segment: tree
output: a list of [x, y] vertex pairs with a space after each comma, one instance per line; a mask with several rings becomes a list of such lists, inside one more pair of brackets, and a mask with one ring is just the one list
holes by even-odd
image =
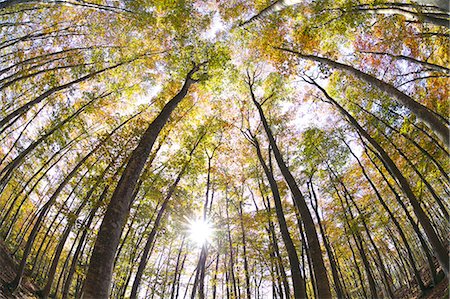
[[160, 113], [149, 126], [144, 134], [141, 138], [139, 145], [134, 150], [114, 192], [99, 231], [94, 249], [92, 255], [89, 269], [83, 291], [84, 298], [107, 298], [109, 294], [113, 262], [124, 223], [127, 217], [131, 203], [132, 194], [140, 174], [146, 162], [155, 141], [173, 111], [181, 101], [187, 94], [190, 86], [197, 81], [193, 76], [205, 63], [202, 63], [193, 67], [188, 73], [181, 89], [164, 107]]

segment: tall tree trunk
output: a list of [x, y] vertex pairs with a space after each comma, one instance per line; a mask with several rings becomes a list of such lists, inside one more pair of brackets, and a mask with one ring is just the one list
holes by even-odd
[[34, 226], [27, 240], [24, 251], [22, 259], [15, 277], [13, 281], [8, 284], [8, 288], [14, 290], [20, 285], [24, 272], [28, 256], [30, 253], [35, 239], [40, 228], [40, 226], [45, 216], [49, 210], [53, 205], [59, 195], [65, 187], [83, 165], [96, 151], [100, 149], [109, 138], [118, 130], [136, 116], [135, 115], [125, 121], [118, 126], [102, 140], [96, 145], [94, 149], [90, 152], [82, 159], [81, 159], [68, 175], [65, 178], [49, 199], [44, 205], [39, 212], [38, 217]]
[[[282, 10], [289, 6], [291, 6], [302, 2], [302, 0], [277, 0], [262, 10], [258, 13], [247, 20], [243, 22], [240, 23], [239, 26], [243, 27], [258, 20], [260, 20], [272, 14]], [[14, 0], [17, 1], [19, 0]]]
[[[372, 151], [370, 147], [363, 142], [364, 146], [364, 150], [366, 155], [382, 177], [384, 181], [392, 192], [397, 202], [401, 207], [405, 214], [415, 233], [418, 238], [422, 248], [427, 260], [428, 266], [430, 270], [431, 275], [435, 284], [437, 283], [437, 275], [436, 270], [432, 256], [429, 248], [422, 234], [418, 225], [412, 217], [408, 209], [395, 189], [391, 184], [385, 175], [380, 168], [375, 162], [373, 158], [368, 154], [368, 149]], [[381, 157], [374, 151], [373, 152], [381, 161]]]
[[[352, 155], [355, 159], [360, 167], [364, 176], [375, 193], [378, 200], [384, 209], [388, 214], [390, 218], [397, 230], [407, 251], [408, 257], [415, 276], [416, 281], [422, 293], [425, 289], [425, 286], [419, 272], [415, 262], [412, 250], [402, 229], [398, 221], [393, 213], [389, 208], [387, 204], [379, 192], [375, 184], [369, 176], [365, 168], [362, 164], [360, 160], [357, 156], [352, 150], [350, 146], [343, 139], [343, 141], [349, 150]], [[369, 231], [366, 232], [369, 233]]]
[[96, 151], [103, 143], [99, 143], [99, 145], [95, 148], [81, 160], [77, 164], [61, 183], [49, 199], [44, 205], [40, 211], [34, 226], [29, 236], [28, 237], [19, 267], [15, 277], [12, 282], [8, 284], [8, 288], [14, 290], [20, 285], [25, 269], [28, 257], [31, 252], [32, 246], [40, 228], [45, 216], [50, 209], [53, 205], [59, 195], [69, 182], [77, 173], [81, 167]]
[[311, 198], [312, 206], [316, 216], [318, 222], [319, 228], [325, 247], [332, 272], [332, 275], [337, 298], [347, 298], [342, 288], [341, 282], [339, 278], [339, 273], [338, 273], [336, 261], [330, 245], [327, 239], [325, 229], [322, 223], [321, 218], [319, 214], [318, 200], [312, 181], [312, 175], [309, 179], [308, 184], [309, 190], [311, 190]]
[[39, 138], [35, 141], [30, 144], [26, 149], [22, 151], [6, 166], [0, 171], [0, 176], [2, 176], [0, 180], [0, 194], [8, 182], [10, 177], [12, 173], [25, 159], [33, 150], [55, 132], [61, 128], [67, 123], [75, 118], [84, 111], [87, 107], [93, 103], [97, 99], [93, 99], [85, 104], [77, 110], [71, 115], [58, 123], [46, 133]]
[[233, 297], [231, 296], [237, 297], [237, 292], [235, 275], [234, 270], [234, 252], [232, 240], [230, 224], [229, 211], [229, 202], [228, 193], [227, 195], [228, 190], [226, 190], [225, 198], [226, 208], [226, 214], [227, 232], [229, 248], [229, 266], [230, 267], [226, 267], [226, 260], [224, 260], [226, 272], [228, 268], [229, 274], [227, 277], [227, 287], [229, 284], [229, 280], [231, 279], [232, 288], [227, 288], [227, 298]]
[[[258, 183], [263, 203], [267, 212], [267, 216], [268, 226], [266, 229], [269, 239], [271, 243], [271, 250], [270, 254], [272, 259], [276, 262], [274, 267], [277, 275], [276, 279], [279, 284], [278, 288], [279, 290], [279, 294], [281, 299], [283, 298], [283, 287], [287, 299], [289, 299], [290, 295], [290, 290], [289, 285], [286, 274], [278, 244], [278, 241], [275, 232], [275, 228], [271, 218], [272, 211], [270, 202], [269, 197], [266, 196], [261, 183], [258, 179]], [[255, 207], [258, 213], [259, 211], [258, 206], [254, 200]]]
[[[49, 295], [53, 283], [54, 277], [56, 273], [58, 263], [68, 237], [76, 220], [83, 209], [88, 202], [103, 178], [112, 165], [111, 162], [103, 171], [101, 175], [97, 179], [96, 183], [90, 188], [82, 202], [77, 209], [72, 215], [73, 219], [69, 219], [65, 229], [61, 237], [55, 252], [50, 268], [49, 272], [47, 275], [47, 281], [44, 287], [40, 293], [41, 298], [46, 299]], [[118, 158], [117, 156], [112, 160], [116, 160]]]
[[91, 73], [69, 82], [59, 86], [49, 89], [37, 97], [11, 112], [2, 119], [0, 121], [0, 129], [10, 126], [13, 123], [22, 115], [30, 110], [34, 105], [38, 104], [43, 101], [43, 100], [60, 91], [71, 87], [77, 84], [85, 81], [109, 70], [111, 70], [123, 65], [131, 62], [136, 60], [141, 56], [139, 56], [132, 59], [125, 61], [119, 63], [102, 69]]
[[350, 101], [364, 112], [373, 117], [378, 121], [384, 124], [386, 127], [400, 135], [401, 135], [406, 139], [415, 145], [420, 151], [420, 152], [433, 162], [433, 163], [439, 171], [441, 175], [445, 178], [447, 186], [450, 181], [450, 179], [447, 173], [444, 169], [442, 165], [436, 160], [436, 158], [410, 137], [405, 133], [391, 125], [386, 121], [382, 119], [370, 111], [361, 106], [360, 104], [354, 101]]
[[82, 230], [84, 230], [79, 240], [73, 256], [71, 264], [65, 281], [63, 286], [62, 299], [67, 299], [69, 295], [70, 287], [72, 282], [73, 276], [76, 270], [77, 263], [79, 262], [78, 259], [81, 253], [82, 253], [82, 249], [85, 243], [86, 237], [87, 239], [89, 229], [92, 223], [96, 213], [102, 203], [108, 192], [110, 186], [106, 186], [100, 196], [97, 202], [92, 210], [91, 210]]
[[[374, 275], [370, 266], [370, 263], [365, 250], [363, 240], [359, 231], [351, 227], [351, 222], [355, 222], [355, 217], [350, 206], [348, 202], [348, 197], [351, 197], [351, 195], [344, 184], [328, 165], [328, 170], [330, 174], [330, 180], [332, 180], [332, 175], [334, 178], [342, 187], [344, 191], [344, 195], [341, 195], [337, 187], [333, 182], [333, 187], [336, 193], [342, 208], [348, 229], [349, 230], [345, 229], [346, 233], [350, 232], [358, 250], [360, 254], [361, 259], [363, 263], [366, 274], [371, 296], [373, 298], [379, 298]], [[346, 204], [343, 203], [345, 199]]]
[[[8, 229], [4, 236], [5, 241], [6, 240], [19, 213], [24, 202], [28, 199], [31, 192], [35, 189], [37, 185], [47, 174], [63, 157], [67, 153], [71, 146], [77, 138], [75, 138], [67, 143], [56, 152], [35, 172], [26, 182], [17, 193], [0, 221], [0, 227], [4, 227], [5, 223], [9, 217], [10, 213], [13, 212], [16, 203], [19, 199], [21, 194], [28, 186], [39, 174], [43, 170], [48, 166], [48, 167], [41, 176], [25, 194], [21, 202], [20, 202], [12, 219], [11, 224]], [[63, 154], [57, 158], [52, 164], [51, 161], [61, 153]]]
[[149, 126], [142, 137], [138, 145], [130, 156], [129, 161], [115, 189], [99, 230], [97, 238], [91, 258], [89, 268], [83, 290], [83, 298], [88, 299], [97, 299], [108, 298], [112, 276], [114, 259], [122, 231], [130, 209], [132, 196], [135, 187], [156, 139], [173, 111], [187, 94], [189, 87], [196, 82], [191, 76], [199, 70], [199, 66], [195, 65], [187, 75], [184, 83], [179, 93], [170, 100], [155, 119]]
[[184, 245], [185, 241], [185, 237], [183, 236], [180, 247], [178, 251], [178, 255], [177, 256], [175, 270], [174, 277], [171, 289], [171, 292], [170, 299], [175, 299], [176, 290], [178, 275], [181, 274], [181, 258]]
[[427, 188], [429, 192], [435, 200], [439, 207], [442, 213], [444, 220], [448, 222], [450, 218], [447, 210], [443, 201], [437, 194], [437, 193], [425, 177], [417, 168], [414, 164], [406, 155], [401, 149], [397, 147], [393, 141], [383, 132], [380, 131], [381, 135], [383, 135], [397, 152], [400, 154], [417, 175]]
[[420, 203], [414, 194], [407, 180], [387, 153], [379, 144], [376, 140], [372, 138], [356, 120], [353, 116], [352, 116], [321, 87], [317, 83], [313, 82], [313, 84], [319, 88], [325, 96], [339, 111], [351, 124], [364, 139], [373, 146], [380, 157], [384, 165], [389, 172], [399, 185], [405, 195], [409, 200], [415, 214], [423, 228], [443, 270], [446, 275], [448, 276], [449, 267], [448, 252], [445, 246], [441, 242], [428, 216], [422, 208]]
[[281, 48], [276, 48], [278, 49], [295, 55], [307, 60], [313, 61], [325, 64], [336, 69], [344, 71], [353, 75], [357, 78], [371, 85], [376, 87], [388, 95], [392, 96], [397, 102], [406, 107], [419, 119], [427, 125], [440, 139], [444, 145], [448, 148], [450, 143], [450, 131], [448, 125], [442, 121], [442, 119], [434, 112], [425, 106], [416, 101], [390, 84], [378, 79], [371, 75], [363, 72], [348, 65], [331, 60], [327, 58], [310, 55], [306, 55], [289, 49]]
[[284, 161], [281, 153], [277, 145], [263, 111], [261, 105], [257, 102], [252, 89], [251, 77], [248, 82], [252, 100], [257, 109], [274, 154], [275, 158], [283, 176], [289, 187], [293, 196], [296, 206], [299, 211], [304, 225], [308, 246], [311, 256], [315, 278], [316, 280], [322, 282], [317, 287], [318, 297], [322, 299], [331, 298], [331, 293], [326, 269], [323, 261], [322, 252], [312, 216], [304, 198], [293, 176]]
[[158, 212], [151, 231], [147, 239], [141, 258], [138, 268], [137, 272], [134, 279], [131, 292], [130, 299], [134, 299], [137, 298], [139, 285], [145, 269], [147, 263], [148, 257], [149, 252], [152, 245], [160, 224], [163, 218], [166, 209], [171, 197], [175, 191], [177, 186], [188, 166], [192, 158], [194, 152], [201, 140], [204, 135], [204, 133], [197, 141], [194, 146], [189, 155], [188, 161], [184, 164], [181, 170], [177, 176], [173, 184], [169, 188], [168, 192], [162, 203], [161, 207]]
[[240, 201], [239, 204], [239, 209], [240, 221], [242, 237], [243, 252], [244, 266], [244, 270], [246, 286], [246, 297], [247, 299], [251, 299], [251, 289], [249, 271], [247, 255], [247, 250], [246, 237], [243, 218], [243, 214], [242, 201]]
[[285, 218], [278, 187], [274, 177], [265, 162], [261, 152], [259, 144], [256, 138], [254, 136], [251, 140], [256, 150], [259, 161], [269, 182], [271, 191], [275, 202], [275, 210], [279, 224], [282, 238], [287, 252], [290, 265], [294, 291], [294, 296], [296, 299], [301, 298], [307, 298], [306, 291], [304, 285], [304, 281], [300, 271], [300, 263], [295, 246], [289, 232]]

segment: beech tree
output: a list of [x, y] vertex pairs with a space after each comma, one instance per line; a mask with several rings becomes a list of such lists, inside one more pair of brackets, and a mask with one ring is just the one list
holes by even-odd
[[207, 1], [7, 0], [0, 2], [0, 297], [10, 298], [311, 298], [442, 298], [448, 291], [448, 253], [450, 180], [448, 101], [449, 10], [447, 1], [373, 1], [369, 0], [307, 1]]

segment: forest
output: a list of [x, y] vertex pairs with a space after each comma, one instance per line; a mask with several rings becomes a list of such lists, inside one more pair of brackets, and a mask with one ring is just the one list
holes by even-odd
[[449, 296], [450, 109], [449, 94], [450, 6], [447, 0], [21, 0], [0, 0], [0, 298], [110, 298], [315, 299], [340, 298], [443, 299]]

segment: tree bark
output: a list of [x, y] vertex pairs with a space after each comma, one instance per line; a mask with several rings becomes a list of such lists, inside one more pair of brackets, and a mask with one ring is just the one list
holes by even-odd
[[37, 97], [13, 111], [0, 120], [0, 129], [12, 125], [11, 121], [14, 122], [22, 115], [27, 112], [35, 105], [43, 101], [43, 100], [60, 91], [66, 89], [100, 74], [136, 60], [141, 56], [139, 56], [132, 59], [125, 61], [119, 63], [93, 72], [64, 84], [49, 89]]
[[198, 71], [199, 66], [195, 66], [188, 74], [182, 87], [179, 93], [166, 104], [160, 113], [149, 126], [140, 141], [138, 145], [130, 156], [129, 161], [115, 189], [100, 228], [91, 258], [89, 268], [83, 290], [83, 299], [97, 299], [108, 298], [112, 276], [114, 259], [117, 248], [120, 241], [120, 236], [131, 205], [132, 193], [157, 137], [169, 118], [173, 111], [187, 94], [190, 86], [196, 82], [191, 76]]
[[[103, 178], [103, 177], [107, 172], [112, 165], [111, 162], [102, 172], [102, 174], [98, 177], [96, 182], [90, 189], [85, 196], [82, 202], [77, 209], [72, 215], [73, 219], [68, 219], [68, 223], [65, 229], [55, 250], [54, 256], [51, 264], [50, 269], [47, 275], [47, 281], [44, 287], [40, 293], [42, 299], [46, 299], [49, 295], [53, 282], [56, 272], [58, 263], [63, 249], [69, 235], [75, 222], [82, 210], [88, 202]], [[117, 156], [112, 160], [116, 160], [118, 158]]]
[[282, 238], [285, 245], [289, 260], [294, 291], [294, 296], [296, 299], [301, 298], [307, 298], [306, 291], [304, 284], [304, 280], [301, 275], [300, 268], [300, 263], [295, 246], [289, 232], [287, 224], [285, 218], [282, 205], [278, 187], [274, 177], [267, 166], [262, 155], [259, 144], [256, 138], [252, 138], [252, 142], [256, 150], [259, 161], [269, 182], [271, 191], [274, 199], [275, 205], [275, 210], [279, 224]]
[[137, 298], [139, 285], [141, 280], [148, 260], [149, 252], [159, 228], [159, 226], [163, 218], [165, 211], [172, 196], [175, 191], [177, 186], [188, 166], [194, 152], [201, 140], [204, 135], [202, 135], [195, 144], [189, 155], [188, 161], [184, 164], [181, 170], [177, 176], [173, 184], [169, 188], [168, 192], [162, 203], [161, 207], [158, 212], [151, 231], [147, 239], [141, 258], [138, 268], [137, 272], [134, 279], [131, 292], [130, 299], [134, 299]]
[[328, 94], [324, 89], [314, 82], [313, 84], [320, 89], [325, 96], [339, 111], [351, 124], [364, 139], [371, 144], [379, 155], [384, 165], [389, 172], [399, 185], [405, 195], [409, 200], [415, 214], [423, 228], [445, 274], [448, 276], [449, 267], [448, 252], [445, 246], [441, 242], [429, 218], [423, 210], [419, 201], [414, 194], [407, 180], [387, 153], [379, 144], [376, 140], [372, 138], [356, 120], [353, 116], [352, 116], [338, 103], [331, 97]]
[[8, 182], [9, 178], [10, 178], [12, 173], [24, 160], [31, 152], [33, 150], [55, 132], [61, 128], [67, 123], [74, 119], [79, 115], [98, 98], [94, 98], [88, 102], [83, 105], [71, 115], [63, 120], [59, 122], [47, 132], [29, 145], [26, 149], [22, 151], [5, 167], [0, 171], [0, 176], [2, 176], [0, 182], [0, 192], [2, 192]]
[[311, 191], [311, 202], [315, 202], [312, 205], [318, 222], [319, 228], [326, 250], [330, 264], [331, 269], [332, 271], [332, 275], [337, 298], [345, 298], [347, 297], [342, 288], [341, 282], [339, 278], [339, 273], [338, 273], [336, 261], [330, 245], [326, 237], [327, 235], [325, 231], [324, 225], [322, 225], [321, 218], [319, 214], [318, 203], [317, 197], [312, 181], [312, 176], [311, 176], [308, 183], [309, 188]]
[[[375, 184], [369, 176], [365, 168], [359, 159], [348, 144], [344, 141], [345, 144], [354, 158], [356, 160], [362, 171], [364, 176], [375, 193], [378, 200], [384, 209], [388, 214], [390, 218], [397, 230], [407, 251], [408, 256], [411, 266], [413, 269], [415, 279], [422, 293], [425, 289], [425, 286], [416, 265], [413, 253], [408, 241], [398, 221], [395, 216], [389, 208], [385, 201], [379, 192]], [[369, 233], [369, 231], [366, 232]]]
[[274, 154], [275, 158], [283, 176], [289, 187], [293, 196], [295, 204], [301, 216], [305, 229], [308, 246], [311, 256], [315, 278], [315, 280], [322, 282], [317, 287], [318, 297], [322, 299], [331, 298], [331, 293], [326, 269], [323, 261], [322, 252], [313, 220], [311, 214], [304, 198], [293, 176], [283, 160], [282, 155], [277, 145], [263, 111], [261, 105], [257, 102], [254, 94], [253, 93], [251, 81], [248, 81], [252, 100], [257, 109]]
[[448, 149], [450, 142], [450, 131], [446, 123], [442, 122], [440, 117], [438, 116], [431, 110], [425, 106], [417, 102], [409, 96], [396, 88], [392, 85], [376, 78], [373, 76], [356, 69], [351, 66], [331, 60], [327, 58], [310, 55], [306, 55], [289, 49], [281, 48], [275, 48], [293, 54], [307, 60], [313, 61], [325, 64], [336, 69], [344, 71], [353, 75], [357, 78], [379, 89], [385, 93], [393, 97], [396, 101], [409, 109], [416, 117], [427, 125], [440, 139]]

